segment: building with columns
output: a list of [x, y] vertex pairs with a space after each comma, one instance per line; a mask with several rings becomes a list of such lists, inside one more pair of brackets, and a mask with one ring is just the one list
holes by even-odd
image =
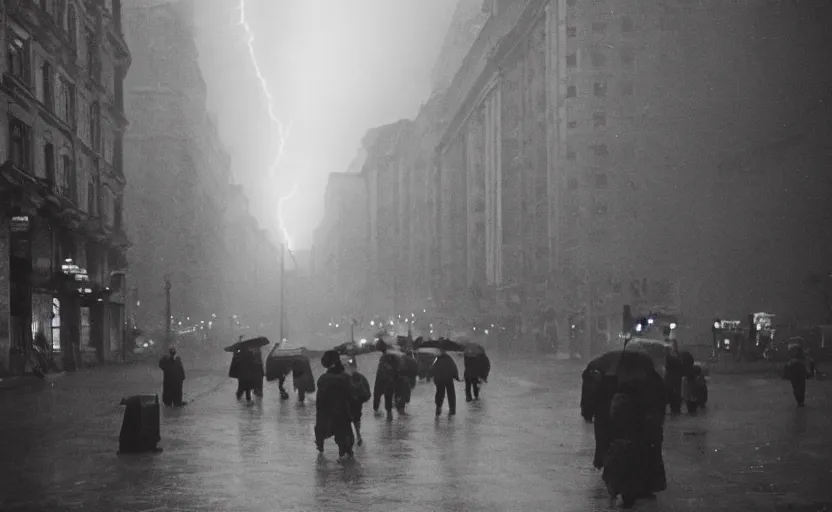
[[84, 364], [122, 359], [125, 328], [124, 283], [127, 267], [126, 250], [130, 243], [125, 233], [122, 212], [125, 179], [122, 157], [122, 138], [127, 122], [123, 106], [123, 80], [131, 63], [130, 52], [122, 34], [121, 3], [117, 0], [48, 2], [4, 2], [0, 8], [0, 32], [5, 42], [3, 46], [0, 122], [0, 318], [0, 375], [30, 372], [33, 341], [41, 343], [57, 365], [72, 370]]
[[[695, 8], [682, 2], [654, 0], [640, 2], [553, 0], [490, 0], [483, 3], [486, 20], [446, 90], [438, 92], [432, 188], [408, 195], [415, 200], [397, 203], [411, 219], [429, 211], [435, 228], [424, 247], [436, 244], [428, 265], [416, 265], [380, 251], [371, 268], [380, 271], [390, 266], [423, 282], [435, 279], [431, 297], [447, 309], [516, 317], [526, 341], [539, 324], [540, 313], [550, 308], [556, 313], [557, 334], [545, 343], [586, 357], [604, 350], [618, 337], [622, 304], [644, 309], [663, 307], [680, 314], [682, 342], [705, 341], [712, 317], [740, 317], [750, 311], [775, 311], [784, 322], [812, 321], [821, 311], [804, 280], [810, 268], [822, 272], [832, 255], [832, 242], [815, 234], [832, 220], [828, 202], [832, 176], [824, 170], [831, 151], [830, 117], [832, 70], [824, 63], [832, 45], [828, 29], [832, 6], [826, 2], [700, 2]], [[400, 168], [398, 190], [422, 186], [428, 180], [411, 180], [422, 164], [411, 156], [411, 135], [390, 154], [368, 156], [367, 162], [381, 159]], [[385, 245], [407, 247], [406, 231], [393, 231]]]

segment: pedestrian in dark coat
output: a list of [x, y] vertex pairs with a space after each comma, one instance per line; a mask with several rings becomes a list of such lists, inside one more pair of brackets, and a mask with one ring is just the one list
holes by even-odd
[[315, 392], [315, 379], [310, 365], [308, 360], [296, 360], [292, 367], [293, 386], [298, 394], [298, 404], [305, 404], [305, 397], [307, 393]]
[[804, 407], [805, 403], [806, 381], [812, 376], [806, 366], [805, 356], [802, 347], [795, 347], [792, 349], [793, 355], [792, 359], [788, 362], [784, 368], [783, 377], [791, 382], [793, 393], [799, 407]]
[[665, 360], [665, 376], [664, 378], [668, 404], [669, 404], [671, 413], [678, 414], [681, 412], [682, 395], [681, 390], [685, 367], [679, 355], [678, 348], [675, 341], [673, 347], [668, 349], [668, 353]]
[[399, 369], [395, 392], [395, 402], [396, 408], [400, 413], [404, 413], [406, 407], [409, 403], [411, 399], [412, 391], [415, 387], [418, 374], [418, 364], [414, 358], [404, 355], [399, 358]]
[[694, 364], [688, 370], [686, 367], [682, 388], [682, 397], [686, 405], [688, 413], [692, 415], [696, 414], [697, 410], [705, 406], [707, 399], [707, 382], [700, 365]]
[[481, 353], [474, 356], [468, 356], [464, 357], [464, 373], [466, 401], [479, 400], [480, 382], [487, 382], [491, 367], [489, 358], [485, 353]]
[[325, 438], [334, 437], [339, 449], [339, 458], [353, 455], [354, 435], [353, 437], [351, 411], [353, 400], [352, 385], [338, 354], [334, 351], [327, 351], [321, 361], [327, 369], [325, 373], [319, 377], [317, 385], [316, 408], [316, 423], [315, 427], [316, 445], [319, 452], [323, 452]]
[[643, 435], [646, 448], [645, 471], [647, 479], [646, 497], [651, 497], [652, 493], [664, 491], [667, 487], [665, 467], [663, 461], [663, 428], [667, 405], [666, 394], [662, 377], [654, 370], [649, 376], [642, 394], [643, 400], [642, 408], [645, 414]]
[[388, 419], [392, 419], [392, 412], [396, 387], [399, 380], [399, 361], [397, 357], [389, 353], [387, 345], [381, 338], [378, 343], [378, 347], [382, 354], [380, 358], [374, 383], [373, 398], [373, 411], [378, 414], [382, 396], [384, 399], [384, 404]]
[[351, 417], [356, 437], [356, 445], [361, 446], [363, 442], [361, 434], [361, 421], [363, 410], [363, 405], [372, 398], [372, 393], [370, 385], [366, 377], [362, 374], [353, 366], [348, 366], [347, 371], [349, 374], [352, 388]]
[[610, 411], [611, 442], [604, 461], [603, 478], [608, 490], [611, 502], [621, 494], [624, 508], [632, 508], [636, 500], [647, 495], [649, 484], [646, 469], [647, 451], [643, 441], [646, 414], [642, 408], [643, 400], [637, 387], [620, 383], [618, 391], [613, 398]]
[[165, 406], [181, 406], [187, 404], [183, 400], [183, 383], [185, 379], [185, 373], [183, 364], [175, 348], [170, 348], [169, 353], [161, 358], [159, 363], [159, 367], [163, 372], [163, 402]]
[[595, 450], [593, 460], [593, 464], [595, 468], [600, 469], [604, 467], [604, 461], [610, 445], [612, 433], [612, 428], [610, 420], [610, 413], [612, 401], [618, 387], [618, 378], [614, 375], [598, 373], [597, 381], [593, 387], [591, 403], [591, 413], [594, 418], [593, 422], [595, 442]]
[[440, 353], [432, 367], [432, 372], [433, 378], [436, 388], [435, 400], [436, 410], [436, 416], [440, 416], [446, 395], [448, 400], [449, 416], [455, 415], [456, 409], [456, 397], [454, 381], [460, 381], [458, 369], [452, 357], [448, 355], [445, 349], [440, 346]]
[[247, 401], [251, 401], [252, 391], [257, 396], [262, 396], [263, 382], [264, 374], [262, 356], [259, 347], [250, 347], [241, 349], [234, 354], [232, 362], [232, 368], [228, 375], [235, 374], [238, 381], [238, 387], [236, 392], [236, 396], [238, 400], [245, 394]]
[[588, 422], [592, 422], [594, 417], [595, 403], [595, 397], [597, 389], [602, 379], [603, 375], [600, 371], [593, 369], [588, 366], [582, 374], [582, 387], [580, 403], [581, 416]]

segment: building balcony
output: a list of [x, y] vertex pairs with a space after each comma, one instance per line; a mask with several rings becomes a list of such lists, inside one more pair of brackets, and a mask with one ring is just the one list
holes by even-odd
[[8, 91], [11, 96], [25, 104], [29, 107], [37, 103], [37, 99], [33, 91], [33, 87], [28, 81], [21, 77], [13, 75], [4, 71], [2, 79], [2, 86], [4, 90]]

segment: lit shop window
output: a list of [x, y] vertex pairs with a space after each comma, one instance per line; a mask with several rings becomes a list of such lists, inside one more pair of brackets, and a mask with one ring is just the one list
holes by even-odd
[[52, 303], [52, 317], [51, 322], [52, 344], [53, 351], [61, 351], [61, 342], [60, 329], [61, 325], [60, 318], [60, 300], [57, 298], [53, 298]]

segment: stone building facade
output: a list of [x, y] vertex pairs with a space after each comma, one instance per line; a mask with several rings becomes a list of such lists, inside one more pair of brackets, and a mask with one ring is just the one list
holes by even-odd
[[192, 0], [171, 1], [131, 0], [124, 7], [125, 31], [134, 51], [132, 71], [127, 80], [127, 110], [132, 119], [125, 143], [125, 170], [130, 182], [126, 205], [131, 235], [136, 241], [130, 257], [134, 263], [131, 286], [133, 314], [137, 327], [151, 334], [165, 332], [165, 277], [171, 280], [171, 310], [176, 331], [202, 333], [204, 339], [218, 342], [243, 333], [245, 327], [254, 330], [273, 316], [274, 305], [261, 300], [260, 294], [277, 295], [278, 260], [276, 247], [251, 215], [243, 189], [233, 183], [231, 161], [206, 106], [207, 89], [201, 73], [194, 36], [195, 4]]
[[268, 232], [260, 227], [258, 221], [251, 215], [249, 202], [241, 185], [229, 185], [226, 195], [227, 203], [223, 225], [226, 250], [229, 257], [221, 273], [224, 279], [223, 293], [228, 299], [225, 312], [232, 339], [247, 334], [268, 336], [272, 339], [278, 339], [280, 299], [280, 242], [274, 241]]
[[[784, 321], [810, 321], [819, 306], [803, 283], [808, 268], [821, 270], [832, 254], [831, 242], [817, 238], [817, 229], [828, 224], [832, 210], [826, 207], [832, 176], [823, 170], [830, 153], [830, 69], [824, 61], [830, 50], [830, 5], [825, 2], [699, 2], [696, 7], [680, 1], [489, 0], [482, 5], [487, 18], [446, 91], [438, 92], [438, 115], [432, 120], [434, 180], [410, 180], [419, 175], [411, 135], [384, 159], [402, 168], [400, 184], [414, 200], [400, 203], [411, 219], [430, 211], [435, 229], [421, 247], [438, 246], [427, 265], [414, 265], [387, 254], [400, 275], [411, 273], [420, 282], [434, 281], [432, 299], [455, 311], [518, 318], [523, 339], [529, 339], [544, 311], [554, 310], [558, 334], [546, 342], [585, 356], [605, 350], [618, 334], [622, 304], [675, 309], [682, 318], [680, 339], [695, 340], [706, 334], [711, 317], [739, 317], [751, 311], [776, 311]], [[407, 237], [396, 231], [394, 246], [408, 247]]]
[[49, 0], [41, 2], [5, 2], [0, 8], [0, 29], [4, 40], [0, 91], [5, 107], [0, 110], [0, 160], [0, 288], [0, 373], [19, 374], [30, 370], [33, 340], [42, 342], [56, 364], [72, 370], [83, 364], [122, 358], [125, 347], [124, 282], [127, 266], [125, 251], [129, 243], [123, 229], [122, 207], [125, 182], [122, 158], [122, 136], [127, 123], [123, 110], [123, 79], [130, 65], [130, 53], [122, 34], [119, 0], [86, 2]]
[[325, 209], [322, 221], [314, 233], [313, 255], [315, 272], [322, 305], [322, 318], [357, 318], [364, 314], [368, 277], [368, 232], [366, 192], [366, 178], [364, 174], [344, 173], [330, 173], [325, 194]]

